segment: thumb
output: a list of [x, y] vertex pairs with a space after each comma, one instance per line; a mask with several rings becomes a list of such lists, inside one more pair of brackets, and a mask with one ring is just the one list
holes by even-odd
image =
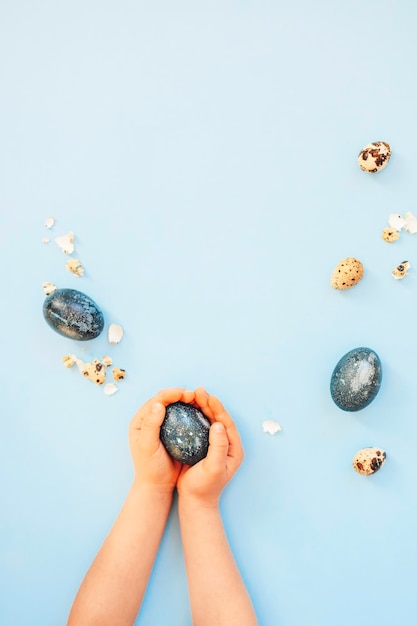
[[221, 422], [216, 422], [211, 425], [209, 435], [209, 447], [206, 459], [206, 464], [211, 471], [222, 471], [226, 464], [229, 446], [229, 442], [225, 427]]
[[155, 445], [153, 444], [159, 443], [160, 432], [160, 428], [165, 417], [165, 406], [160, 402], [154, 402], [149, 408], [149, 409], [145, 415], [141, 427], [141, 437], [142, 443], [146, 446]]

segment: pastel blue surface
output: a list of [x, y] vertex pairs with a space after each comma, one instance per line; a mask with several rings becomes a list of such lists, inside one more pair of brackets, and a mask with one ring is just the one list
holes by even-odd
[[[406, 233], [393, 245], [380, 238], [390, 213], [417, 212], [416, 127], [417, 91], [415, 78], [417, 5], [409, 0], [257, 2], [253, 0], [197, 2], [22, 1], [4, 0], [0, 6], [0, 249], [3, 284], [1, 315], [2, 367], [0, 566], [0, 623], [4, 626], [53, 626], [64, 624], [79, 584], [119, 510], [133, 478], [126, 429], [135, 410], [161, 387], [203, 385], [220, 397], [235, 418], [245, 446], [245, 463], [222, 497], [222, 513], [231, 545], [263, 626], [415, 624], [417, 571], [416, 442], [417, 351], [415, 342], [417, 237]], [[138, 623], [145, 626], [186, 626], [191, 623], [178, 522], [174, 506]], [[43, 280], [84, 291], [102, 307], [107, 322], [121, 323], [126, 335], [118, 346], [109, 346], [104, 335], [84, 346], [56, 334], [42, 320]], [[329, 394], [330, 375], [339, 358], [352, 348], [370, 345], [380, 356], [385, 377], [375, 402], [356, 415], [338, 410]], [[84, 360], [109, 353], [128, 374], [112, 398], [60, 362], [64, 354], [76, 351]], [[77, 255], [87, 270], [82, 279], [66, 272], [65, 257], [54, 243], [43, 244], [45, 218], [57, 217], [50, 238], [74, 231]], [[394, 153], [386, 169], [374, 176], [362, 172], [355, 161], [360, 148], [375, 139], [389, 142]], [[365, 268], [364, 279], [350, 291], [336, 292], [329, 285], [331, 270], [345, 256], [359, 257]], [[357, 449], [378, 445], [387, 451], [387, 463], [375, 476], [361, 477], [350, 466]], [[392, 268], [406, 259], [413, 266], [404, 281], [393, 280]], [[279, 420], [283, 431], [273, 437], [262, 431], [262, 420]]]

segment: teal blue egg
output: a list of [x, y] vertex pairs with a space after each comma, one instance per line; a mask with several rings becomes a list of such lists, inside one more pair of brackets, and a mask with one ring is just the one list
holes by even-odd
[[380, 389], [382, 378], [382, 368], [380, 359], [376, 352], [366, 347], [360, 347], [352, 350], [345, 354], [338, 362], [331, 376], [330, 389], [332, 398], [338, 407], [346, 411], [356, 411], [361, 410], [367, 406], [374, 400]]

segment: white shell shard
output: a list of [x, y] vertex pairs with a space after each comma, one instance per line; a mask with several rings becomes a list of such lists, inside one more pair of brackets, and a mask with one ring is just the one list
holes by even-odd
[[50, 282], [43, 282], [42, 285], [45, 295], [49, 295], [54, 292], [57, 288], [56, 285]]
[[112, 358], [110, 356], [106, 355], [107, 356], [102, 357], [102, 363], [107, 367], [111, 366], [113, 361], [112, 362]]
[[411, 268], [411, 264], [407, 261], [403, 261], [402, 263], [395, 267], [393, 271], [392, 272], [392, 276], [397, 280], [403, 279], [407, 274], [409, 269]]
[[75, 275], [75, 276], [80, 277], [84, 275], [84, 269], [78, 259], [72, 258], [66, 262], [66, 269]]
[[407, 212], [405, 215], [405, 222], [406, 222], [404, 227], [410, 234], [414, 234], [417, 233], [417, 217], [414, 216], [411, 212]]
[[48, 237], [44, 237], [43, 239], [42, 237], [42, 243], [46, 244], [50, 243], [50, 239]]
[[55, 222], [55, 218], [52, 216], [48, 218], [47, 219], [45, 222], [45, 227], [49, 229], [52, 228]]
[[83, 369], [83, 368], [85, 365], [84, 361], [83, 361], [77, 357], [75, 357], [75, 362], [81, 374]]
[[74, 235], [71, 231], [68, 234], [54, 238], [56, 243], [61, 249], [65, 254], [72, 254], [74, 251]]
[[107, 383], [104, 388], [103, 390], [105, 395], [109, 396], [114, 394], [120, 389], [113, 383]]
[[272, 420], [266, 420], [262, 422], [262, 425], [263, 431], [271, 435], [274, 435], [282, 430], [282, 429], [279, 423]]
[[112, 344], [118, 344], [121, 340], [123, 336], [123, 331], [122, 327], [116, 324], [112, 324], [109, 326], [108, 333], [108, 341]]
[[388, 223], [389, 225], [397, 230], [401, 230], [406, 224], [406, 220], [400, 215], [396, 214], [390, 214], [389, 216]]

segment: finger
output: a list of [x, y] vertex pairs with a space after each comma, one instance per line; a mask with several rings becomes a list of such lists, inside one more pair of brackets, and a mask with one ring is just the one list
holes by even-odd
[[170, 388], [162, 390], [156, 394], [155, 398], [159, 400], [166, 406], [169, 404], [176, 402], [181, 401], [185, 403], [191, 403], [194, 399], [195, 395], [193, 391], [182, 388]]
[[208, 470], [214, 473], [220, 473], [224, 471], [226, 467], [229, 446], [229, 442], [224, 425], [220, 422], [216, 422], [211, 425], [209, 435], [209, 446], [207, 455], [205, 459], [205, 465]]
[[141, 435], [140, 437], [141, 443], [144, 447], [151, 448], [159, 445], [160, 437], [160, 428], [164, 419], [166, 411], [165, 407], [160, 401], [154, 401], [147, 412], [144, 416], [141, 428]]
[[209, 405], [209, 399], [210, 397], [207, 391], [202, 387], [200, 387], [195, 390], [195, 399], [198, 406], [203, 413], [211, 422], [215, 421], [214, 415], [212, 410]]
[[210, 395], [208, 399], [208, 403], [211, 410], [214, 416], [216, 421], [220, 421], [224, 424], [226, 428], [228, 428], [235, 425], [230, 415], [225, 408], [219, 399], [215, 395]]
[[194, 392], [181, 388], [171, 388], [162, 390], [144, 404], [136, 413], [132, 419], [130, 424], [133, 429], [141, 429], [143, 421], [153, 403], [157, 401], [161, 402], [165, 407], [169, 404], [176, 402], [180, 400], [187, 403], [191, 403], [194, 397]]
[[236, 460], [240, 464], [243, 459], [244, 455], [243, 447], [241, 441], [237, 428], [233, 420], [220, 401], [217, 397], [211, 395], [209, 398], [209, 404], [216, 420], [220, 422], [225, 426], [227, 435], [229, 440], [229, 448], [228, 455]]

